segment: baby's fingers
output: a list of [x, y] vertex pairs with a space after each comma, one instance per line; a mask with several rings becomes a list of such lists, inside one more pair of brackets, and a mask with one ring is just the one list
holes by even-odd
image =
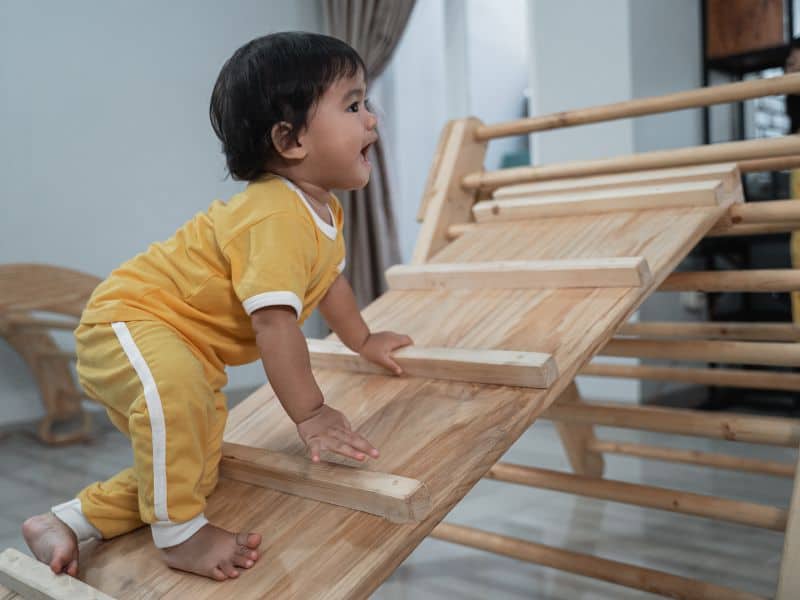
[[320, 456], [322, 448], [322, 441], [318, 438], [314, 438], [309, 442], [308, 447], [308, 451], [311, 458], [312, 462], [316, 463], [320, 462]]
[[365, 454], [360, 450], [348, 443], [332, 439], [328, 446], [328, 450], [340, 455], [360, 461], [365, 460]]
[[341, 442], [350, 446], [362, 453], [359, 457], [354, 457], [358, 460], [362, 460], [365, 458], [364, 454], [377, 458], [379, 454], [378, 450], [367, 440], [362, 436], [355, 432], [333, 431], [332, 430], [331, 435]]

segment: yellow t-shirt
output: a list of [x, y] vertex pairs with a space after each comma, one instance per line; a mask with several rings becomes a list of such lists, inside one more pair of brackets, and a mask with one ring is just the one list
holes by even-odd
[[259, 358], [249, 314], [260, 308], [278, 305], [292, 306], [301, 324], [308, 317], [344, 268], [345, 250], [342, 232], [343, 214], [341, 206], [332, 194], [329, 205], [333, 226], [320, 218], [300, 191], [288, 180], [273, 175], [252, 183], [226, 203], [215, 201], [206, 212], [198, 214], [166, 241], [152, 244], [147, 250], [120, 266], [94, 291], [81, 318], [81, 324], [108, 323], [118, 321], [157, 320], [170, 325], [208, 357], [210, 351], [224, 363], [230, 365], [244, 364]]

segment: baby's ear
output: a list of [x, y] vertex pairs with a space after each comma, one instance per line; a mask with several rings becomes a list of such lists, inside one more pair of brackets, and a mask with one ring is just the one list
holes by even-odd
[[299, 142], [297, 136], [293, 135], [293, 131], [292, 127], [289, 123], [282, 121], [273, 126], [270, 133], [272, 142], [281, 157], [287, 160], [301, 160], [307, 155], [307, 151]]

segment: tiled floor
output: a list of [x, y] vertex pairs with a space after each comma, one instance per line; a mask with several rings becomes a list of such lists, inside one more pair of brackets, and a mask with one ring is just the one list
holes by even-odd
[[[482, 480], [448, 517], [449, 521], [624, 562], [629, 562], [768, 596], [775, 592], [783, 539], [779, 533], [715, 521], [496, 482]], [[655, 598], [650, 594], [433, 540], [426, 540], [373, 596], [380, 600], [466, 598], [551, 599], [582, 600]], [[25, 550], [18, 526], [26, 516], [48, 510], [51, 505], [68, 499], [86, 483], [108, 476], [130, 463], [130, 448], [122, 434], [106, 427], [91, 444], [56, 448], [43, 446], [27, 435], [13, 432], [0, 438], [0, 548], [11, 546]], [[607, 478], [617, 479], [788, 507], [791, 490], [791, 480], [611, 456], [607, 458]], [[600, 437], [718, 452], [733, 452], [746, 456], [789, 461], [796, 459], [794, 450], [600, 428]], [[510, 462], [569, 470], [554, 427], [542, 420], [523, 436], [504, 458]]]

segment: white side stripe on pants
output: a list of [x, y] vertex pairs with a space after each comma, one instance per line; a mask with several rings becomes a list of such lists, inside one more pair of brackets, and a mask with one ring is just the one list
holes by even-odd
[[136, 345], [125, 322], [114, 322], [112, 327], [125, 353], [142, 383], [150, 421], [152, 444], [152, 453], [154, 492], [154, 504], [155, 518], [159, 521], [169, 521], [167, 506], [166, 455], [166, 437], [165, 422], [161, 400], [155, 381], [150, 370], [139, 349]]

